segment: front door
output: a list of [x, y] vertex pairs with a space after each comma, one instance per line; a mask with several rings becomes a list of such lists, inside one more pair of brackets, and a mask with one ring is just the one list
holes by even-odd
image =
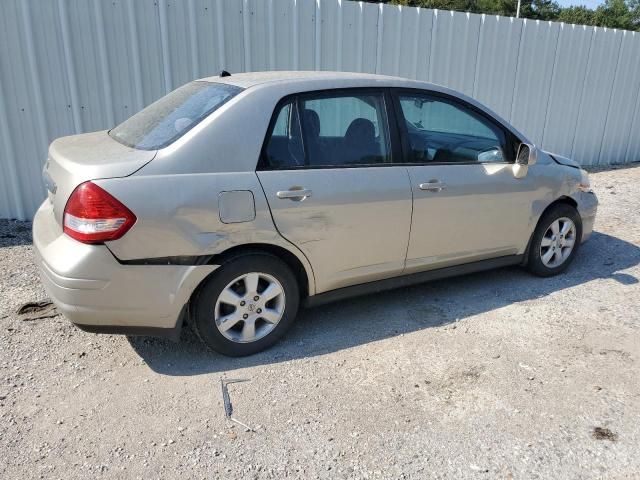
[[276, 110], [257, 174], [265, 192], [276, 227], [283, 236], [304, 252], [313, 267], [318, 293], [354, 284], [377, 280], [399, 274], [403, 271], [411, 221], [412, 195], [406, 167], [392, 165], [392, 148], [388, 125], [385, 96], [381, 91], [349, 89], [292, 97], [282, 102]]
[[396, 96], [402, 133], [410, 164], [408, 168], [414, 198], [411, 234], [406, 263], [406, 272], [437, 268], [485, 259], [522, 253], [528, 241], [531, 206], [535, 196], [535, 186], [532, 176], [518, 179], [513, 176], [513, 158], [514, 142], [507, 131], [491, 119], [467, 105], [447, 97], [412, 91], [399, 91]]

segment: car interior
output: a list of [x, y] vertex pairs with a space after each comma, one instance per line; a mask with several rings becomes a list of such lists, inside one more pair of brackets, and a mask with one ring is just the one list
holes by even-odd
[[[287, 110], [281, 109], [279, 117], [286, 113], [286, 124], [274, 130], [266, 149], [266, 159], [270, 168], [290, 168], [310, 166], [357, 165], [377, 164], [388, 161], [389, 147], [371, 119], [362, 117], [353, 117], [343, 135], [336, 135], [336, 117], [340, 116], [340, 111], [317, 111], [303, 100], [299, 119], [293, 101]], [[406, 161], [419, 164], [435, 163], [506, 162], [504, 147], [506, 143], [502, 134], [465, 111], [442, 102], [426, 101], [417, 98], [409, 103], [408, 117], [405, 121], [407, 138], [410, 152]], [[382, 115], [375, 96], [351, 97], [366, 106], [368, 117], [373, 118]], [[432, 111], [426, 110], [433, 104], [442, 109]], [[423, 124], [422, 118], [427, 119], [427, 128]], [[334, 134], [322, 134], [327, 131]], [[343, 115], [348, 120], [350, 115]]]
[[[299, 122], [296, 108], [282, 107], [276, 126], [266, 148], [267, 163], [273, 168], [291, 168], [307, 166], [332, 166], [382, 163], [387, 161], [389, 148], [386, 139], [381, 139], [374, 122], [363, 116], [355, 116], [349, 107], [355, 111], [358, 107], [372, 118], [380, 117], [381, 113], [376, 103], [380, 98], [376, 96], [344, 97], [345, 101], [341, 108], [347, 107], [347, 111], [334, 110], [330, 108], [322, 110], [322, 103], [315, 108], [320, 108], [321, 113], [303, 101]], [[285, 125], [281, 124], [283, 112], [287, 116]]]
[[308, 164], [312, 166], [333, 165], [363, 164], [380, 163], [384, 161], [379, 137], [375, 133], [375, 126], [371, 120], [364, 118], [356, 118], [352, 120], [343, 136], [321, 136], [320, 118], [317, 112], [311, 109], [305, 109], [302, 115], [303, 119], [302, 124], [304, 143], [308, 156]]
[[420, 129], [407, 120], [407, 133], [411, 150], [409, 161], [415, 163], [462, 163], [484, 161], [503, 161], [502, 147], [494, 139], [462, 134]]

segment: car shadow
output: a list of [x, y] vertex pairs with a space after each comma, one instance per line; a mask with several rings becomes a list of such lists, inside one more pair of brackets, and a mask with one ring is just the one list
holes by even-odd
[[145, 337], [128, 337], [133, 348], [154, 372], [166, 375], [182, 376], [221, 372], [321, 355], [428, 328], [441, 326], [508, 305], [538, 298], [597, 279], [609, 278], [628, 286], [639, 283], [638, 277], [621, 272], [640, 263], [640, 248], [633, 244], [605, 234], [594, 232], [591, 239], [582, 246], [573, 264], [565, 274], [549, 278], [539, 278], [518, 267], [511, 267], [432, 282], [378, 294], [360, 297], [301, 311], [292, 329], [278, 344], [264, 352], [241, 358], [229, 358], [210, 351], [198, 340], [189, 327], [185, 326], [180, 343]]

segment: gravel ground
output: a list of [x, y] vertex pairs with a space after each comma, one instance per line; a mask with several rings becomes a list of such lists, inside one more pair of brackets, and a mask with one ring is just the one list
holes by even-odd
[[[537, 279], [514, 267], [356, 299], [302, 312], [292, 332], [276, 348], [248, 358], [230, 359], [206, 351], [186, 328], [180, 345], [154, 339], [90, 335], [77, 330], [61, 317], [26, 321], [14, 313], [20, 304], [45, 298], [33, 261], [29, 222], [1, 221], [0, 229], [0, 478], [285, 478], [638, 478], [640, 474], [640, 195], [640, 166], [592, 174], [601, 205], [594, 235], [565, 275], [549, 279]], [[255, 429], [254, 433], [225, 419], [219, 379], [243, 378], [251, 381], [228, 386], [236, 417]]]

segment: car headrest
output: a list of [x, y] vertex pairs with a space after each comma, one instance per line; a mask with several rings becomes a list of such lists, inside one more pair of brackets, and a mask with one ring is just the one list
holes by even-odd
[[319, 116], [316, 111], [309, 109], [305, 109], [303, 112], [303, 120], [306, 134], [311, 137], [315, 138], [319, 137], [320, 133], [320, 121]]
[[357, 118], [351, 122], [345, 134], [345, 141], [350, 144], [371, 142], [375, 141], [375, 127], [372, 121], [362, 118]]

